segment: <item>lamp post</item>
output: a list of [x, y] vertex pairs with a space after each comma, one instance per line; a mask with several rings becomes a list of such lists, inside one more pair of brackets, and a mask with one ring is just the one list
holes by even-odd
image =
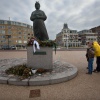
[[67, 50], [68, 48], [68, 37], [69, 35], [67, 33], [67, 39], [66, 37], [67, 41], [66, 39]]
[[0, 45], [1, 45], [0, 48], [1, 50], [2, 46], [2, 41], [0, 41], [1, 42]]
[[11, 35], [4, 35], [7, 37], [8, 41], [8, 50], [9, 48], [9, 38], [11, 38]]

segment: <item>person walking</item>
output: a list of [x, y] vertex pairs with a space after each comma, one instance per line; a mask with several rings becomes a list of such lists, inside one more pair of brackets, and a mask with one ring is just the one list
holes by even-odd
[[93, 46], [92, 43], [93, 42], [88, 42], [87, 44], [89, 48], [88, 49], [87, 53], [88, 59], [88, 72], [85, 74], [92, 74], [93, 68], [94, 55], [94, 50], [92, 46]]

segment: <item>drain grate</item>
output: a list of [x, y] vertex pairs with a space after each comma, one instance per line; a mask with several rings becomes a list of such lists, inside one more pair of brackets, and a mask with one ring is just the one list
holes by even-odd
[[40, 97], [41, 96], [40, 93], [40, 89], [36, 89], [34, 90], [30, 90], [29, 98]]

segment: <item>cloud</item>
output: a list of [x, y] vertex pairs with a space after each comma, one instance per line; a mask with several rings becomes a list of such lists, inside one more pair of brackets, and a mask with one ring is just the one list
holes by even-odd
[[[56, 34], [60, 32], [62, 30], [64, 22], [65, 23], [67, 23], [69, 28], [73, 30], [75, 29], [75, 30], [79, 31], [85, 29], [89, 29], [93, 27], [98, 26], [100, 25], [100, 12], [99, 14], [100, 8], [100, 0], [37, 0], [40, 2], [41, 6], [41, 8], [40, 9], [44, 11], [47, 16], [47, 20], [45, 22], [46, 27], [49, 35], [50, 39], [54, 39], [56, 38]], [[0, 19], [8, 20], [10, 16], [10, 18], [11, 20], [20, 22], [25, 23], [32, 25], [33, 25], [32, 21], [30, 21], [30, 16], [31, 14], [35, 9], [34, 5], [36, 1], [34, 0], [10, 0], [8, 3], [8, 0], [2, 0], [0, 4]]]

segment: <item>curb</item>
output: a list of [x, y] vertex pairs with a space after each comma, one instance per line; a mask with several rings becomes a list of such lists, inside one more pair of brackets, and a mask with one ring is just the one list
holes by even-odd
[[72, 79], [77, 76], [78, 70], [76, 67], [70, 64], [70, 66], [74, 69], [70, 71], [65, 70], [64, 72], [51, 74], [47, 76], [42, 77], [40, 76], [36, 77], [32, 77], [29, 79], [19, 80], [18, 78], [14, 77], [6, 77], [0, 76], [0, 84], [7, 84], [21, 86], [35, 86], [50, 85], [60, 83], [68, 81]]

